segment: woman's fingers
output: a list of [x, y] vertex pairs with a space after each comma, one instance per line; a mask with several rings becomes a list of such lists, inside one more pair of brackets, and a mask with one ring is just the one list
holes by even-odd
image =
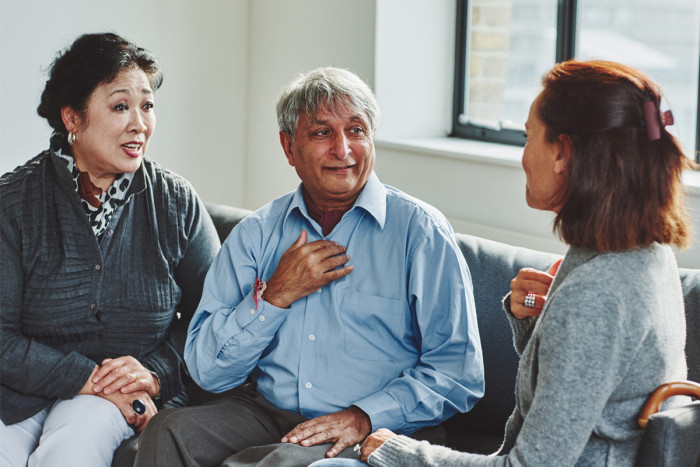
[[510, 306], [511, 312], [516, 318], [521, 319], [533, 316], [539, 316], [547, 298], [554, 276], [558, 270], [562, 260], [560, 259], [553, 264], [546, 272], [541, 271], [531, 268], [524, 268], [519, 271], [518, 274], [511, 282]]
[[134, 358], [130, 356], [125, 356], [114, 359], [105, 359], [102, 366], [98, 371], [93, 378], [94, 390], [97, 393], [104, 391], [107, 395], [120, 390], [124, 387], [131, 385], [130, 393], [136, 390], [147, 390], [151, 388], [152, 384], [152, 376], [149, 370], [144, 367]]
[[546, 272], [552, 276], [555, 276], [564, 258], [560, 258], [562, 259], [557, 260]]

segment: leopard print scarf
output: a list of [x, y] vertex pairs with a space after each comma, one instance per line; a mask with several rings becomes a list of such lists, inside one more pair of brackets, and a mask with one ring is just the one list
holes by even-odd
[[[123, 173], [117, 175], [109, 189], [96, 196], [100, 203], [91, 202], [85, 199], [81, 195], [81, 204], [94, 233], [98, 240], [102, 237], [116, 208], [125, 202], [127, 192], [134, 175], [134, 173]], [[52, 153], [66, 164], [66, 168], [73, 178], [73, 186], [76, 192], [80, 193], [79, 188], [79, 179], [81, 175], [75, 164], [70, 147], [67, 142], [65, 136], [55, 131], [50, 140], [50, 149]], [[92, 204], [98, 204], [96, 207]]]

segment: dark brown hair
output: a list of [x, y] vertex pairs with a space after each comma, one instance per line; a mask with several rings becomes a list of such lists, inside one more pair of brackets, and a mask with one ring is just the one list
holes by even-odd
[[67, 134], [61, 115], [61, 107], [68, 106], [79, 112], [84, 112], [89, 98], [98, 85], [112, 81], [121, 70], [128, 68], [139, 68], [145, 72], [148, 77], [153, 91], [157, 90], [162, 83], [162, 74], [154, 56], [149, 52], [112, 33], [99, 33], [97, 34], [86, 34], [77, 38], [70, 47], [57, 56], [50, 69], [49, 74], [37, 111], [40, 116], [46, 118], [50, 126], [60, 133]]
[[558, 141], [561, 134], [571, 140], [571, 154], [562, 188], [557, 200], [561, 207], [555, 219], [554, 228], [567, 244], [602, 251], [629, 250], [656, 242], [684, 247], [689, 244], [689, 221], [684, 204], [684, 189], [681, 179], [682, 170], [696, 166], [684, 154], [679, 142], [662, 127], [660, 140], [649, 141], [643, 115], [644, 102], [652, 100], [658, 110], [661, 98], [661, 89], [640, 71], [617, 63], [602, 61], [569, 61], [556, 64], [542, 79], [544, 87], [536, 111], [546, 128], [546, 139], [550, 142]]

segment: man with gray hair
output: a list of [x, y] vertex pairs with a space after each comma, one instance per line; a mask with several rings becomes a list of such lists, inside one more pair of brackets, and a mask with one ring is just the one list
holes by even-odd
[[384, 427], [405, 435], [470, 409], [484, 393], [483, 364], [469, 271], [447, 220], [438, 210], [394, 188], [381, 184], [373, 170], [375, 159], [373, 139], [380, 113], [372, 91], [356, 75], [339, 68], [320, 68], [300, 76], [282, 91], [277, 107], [281, 146], [302, 182], [297, 190], [277, 199], [248, 216], [233, 229], [206, 277], [202, 299], [189, 327], [184, 359], [195, 381], [206, 390], [220, 392], [239, 387], [235, 393], [209, 405], [162, 411], [151, 420], [140, 440], [137, 465], [218, 465], [231, 454], [225, 465], [305, 465], [324, 456], [354, 457], [353, 448], [373, 430]]

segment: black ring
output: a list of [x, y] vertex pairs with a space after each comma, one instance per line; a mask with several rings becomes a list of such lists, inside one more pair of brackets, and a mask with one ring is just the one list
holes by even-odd
[[145, 413], [146, 409], [145, 405], [140, 399], [136, 399], [132, 401], [132, 408], [134, 412], [138, 415], [142, 415]]

